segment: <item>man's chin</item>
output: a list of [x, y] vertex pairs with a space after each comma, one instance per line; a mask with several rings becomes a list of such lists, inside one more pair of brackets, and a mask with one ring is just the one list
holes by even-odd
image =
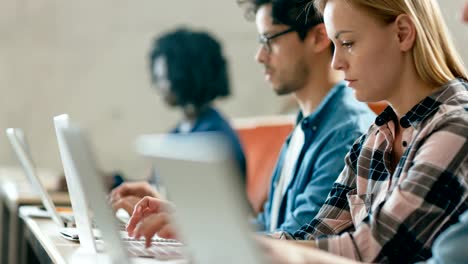
[[280, 96], [287, 95], [292, 93], [293, 92], [288, 89], [283, 88], [285, 87], [273, 87], [273, 89], [276, 94], [276, 95]]

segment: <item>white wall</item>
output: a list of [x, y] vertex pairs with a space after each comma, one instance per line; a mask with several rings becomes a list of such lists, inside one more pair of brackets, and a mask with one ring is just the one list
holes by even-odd
[[[220, 102], [220, 106], [229, 117], [274, 114], [280, 109], [281, 102], [264, 82], [260, 67], [253, 60], [253, 55], [257, 47], [254, 23], [245, 21], [242, 11], [233, 0], [172, 1], [150, 0], [125, 1], [121, 0], [86, 0], [74, 1], [52, 0], [1, 0], [0, 8], [0, 165], [16, 165], [16, 161], [5, 138], [3, 130], [7, 127], [20, 127], [26, 130], [36, 163], [42, 167], [61, 168], [52, 123], [52, 116], [66, 112], [76, 121], [89, 131], [95, 144], [101, 165], [104, 169], [121, 168], [127, 173], [136, 176], [141, 175], [145, 163], [134, 154], [132, 143], [136, 135], [147, 132], [163, 132], [172, 127], [179, 116], [164, 107], [156, 93], [150, 88], [146, 65], [146, 57], [152, 38], [157, 34], [180, 25], [186, 25], [212, 30], [225, 45], [225, 51], [231, 62], [231, 75], [234, 96], [228, 101]], [[441, 1], [450, 27], [456, 33], [457, 45], [468, 62], [468, 26], [462, 26], [459, 17], [463, 0]]]
[[468, 68], [468, 24], [462, 24], [462, 12], [464, 4], [468, 0], [441, 0], [439, 2], [448, 27], [455, 42], [457, 47], [458, 52], [461, 54], [462, 58], [465, 63], [465, 68]]
[[0, 98], [0, 164], [17, 164], [4, 137], [3, 128], [13, 126], [25, 128], [34, 156], [39, 166], [59, 168], [60, 163], [52, 125], [52, 116], [66, 112], [89, 131], [98, 151], [100, 162], [105, 169], [118, 167], [130, 174], [137, 175], [141, 174], [142, 163], [134, 153], [132, 143], [136, 135], [146, 132], [163, 132], [172, 127], [180, 115], [165, 107], [149, 83], [146, 57], [151, 41], [155, 35], [179, 25], [186, 25], [212, 30], [225, 45], [225, 51], [231, 63], [231, 74], [233, 95], [230, 100], [220, 102], [221, 107], [228, 116], [234, 117], [275, 113], [280, 101], [263, 81], [260, 67], [252, 60], [256, 46], [256, 32], [253, 24], [244, 20], [242, 11], [234, 1], [205, 0], [201, 1], [168, 1], [148, 0], [134, 1], [100, 0], [61, 1], [45, 0], [23, 0], [9, 1], [3, 0], [0, 4], [0, 85], [2, 92]]

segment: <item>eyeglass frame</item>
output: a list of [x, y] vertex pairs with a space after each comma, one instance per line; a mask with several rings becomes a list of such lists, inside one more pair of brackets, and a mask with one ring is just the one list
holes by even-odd
[[267, 52], [267, 53], [271, 53], [272, 48], [271, 47], [271, 41], [283, 35], [287, 34], [291, 32], [297, 31], [298, 30], [294, 27], [291, 27], [287, 29], [274, 34], [270, 36], [267, 36], [263, 34], [260, 34], [258, 37], [258, 41], [262, 46]]

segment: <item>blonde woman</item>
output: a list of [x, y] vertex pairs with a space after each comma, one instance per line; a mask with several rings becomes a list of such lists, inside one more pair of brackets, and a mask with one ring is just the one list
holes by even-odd
[[[316, 218], [293, 234], [284, 234], [288, 238], [313, 240], [289, 247], [280, 242], [265, 242], [266, 247], [277, 255], [273, 258], [281, 261], [281, 255], [293, 256], [295, 252], [303, 252], [306, 247], [314, 247], [351, 259], [369, 262], [385, 262], [404, 263], [421, 261], [431, 257], [431, 246], [437, 236], [451, 225], [457, 222], [459, 217], [468, 207], [467, 185], [468, 181], [468, 91], [467, 74], [448, 33], [436, 0], [315, 0], [315, 5], [324, 16], [327, 34], [336, 46], [332, 66], [344, 72], [349, 86], [354, 89], [358, 100], [369, 102], [385, 100], [390, 106], [379, 116], [366, 134], [357, 140], [346, 159], [346, 165]], [[297, 259], [308, 260], [313, 251], [306, 251]]]

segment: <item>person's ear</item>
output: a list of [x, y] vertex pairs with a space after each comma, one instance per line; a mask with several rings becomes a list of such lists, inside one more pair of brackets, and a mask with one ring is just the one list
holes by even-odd
[[405, 52], [411, 50], [413, 47], [416, 39], [417, 31], [416, 33], [416, 28], [413, 21], [412, 20], [407, 14], [401, 14], [396, 18], [395, 23], [396, 29], [397, 31], [400, 50]]
[[326, 31], [325, 26], [323, 23], [321, 23], [310, 29], [306, 36], [306, 37], [305, 41], [307, 46], [311, 48], [313, 52], [318, 53], [322, 52], [324, 50], [329, 48], [331, 44], [331, 40], [329, 39]]

